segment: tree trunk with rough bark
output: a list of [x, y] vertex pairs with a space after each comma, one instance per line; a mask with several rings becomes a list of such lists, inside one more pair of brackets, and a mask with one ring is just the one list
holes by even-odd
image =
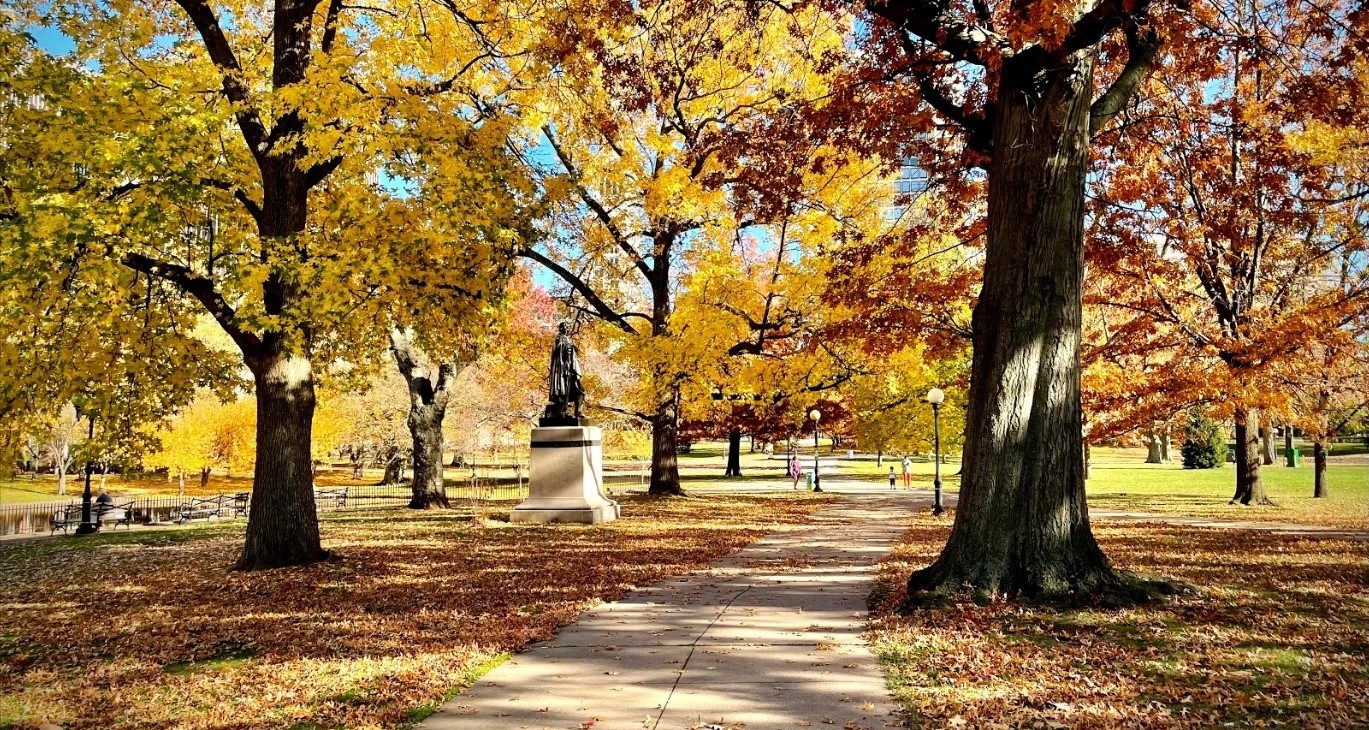
[[1161, 463], [1170, 463], [1171, 461], [1170, 451], [1171, 445], [1171, 436], [1167, 433], [1163, 433], [1160, 438], [1160, 445]]
[[204, 467], [201, 469], [200, 480], [200, 486], [202, 489], [207, 487], [209, 483], [211, 475], [211, 467]]
[[274, 352], [255, 358], [249, 364], [255, 378], [257, 427], [254, 479], [245, 543], [237, 567], [243, 571], [305, 564], [328, 558], [329, 553], [321, 547], [313, 486], [311, 449], [312, 423], [316, 402], [311, 364], [306, 358]]
[[407, 507], [413, 509], [446, 508], [450, 507], [445, 488], [442, 454], [442, 424], [446, 408], [429, 404], [411, 406], [408, 423], [413, 443], [413, 476], [411, 484], [411, 500]]
[[1262, 479], [1259, 433], [1259, 411], [1253, 409], [1237, 409], [1234, 420], [1236, 447], [1235, 456], [1236, 478], [1236, 489], [1231, 502], [1245, 505], [1258, 504], [1272, 504], [1267, 496]]
[[1317, 439], [1313, 445], [1314, 473], [1314, 498], [1326, 498], [1329, 494], [1329, 484], [1327, 470], [1329, 453], [1332, 445], [1321, 439]]
[[740, 454], [741, 430], [733, 428], [729, 432], [729, 444], [727, 462], [725, 473], [725, 477], [741, 477]]
[[1039, 70], [1004, 67], [996, 97], [988, 198], [988, 229], [983, 288], [973, 314], [973, 357], [960, 495], [951, 535], [936, 563], [911, 575], [907, 608], [971, 587], [977, 601], [1019, 595], [1038, 600], [1146, 601], [1168, 585], [1152, 585], [1113, 569], [1092, 536], [1085, 497], [1082, 432], [1080, 347], [1082, 308], [1084, 186], [1088, 154], [1094, 51], [1087, 48]]
[[653, 495], [672, 496], [680, 496], [685, 494], [679, 481], [677, 432], [678, 422], [678, 411], [675, 397], [673, 392], [659, 402], [652, 420], [652, 445], [651, 478], [648, 493]]
[[1273, 430], [1271, 426], [1261, 426], [1259, 430], [1259, 434], [1261, 445], [1261, 457], [1264, 465], [1272, 465], [1276, 462], [1277, 458], [1274, 435]]
[[391, 334], [391, 348], [400, 371], [406, 382], [410, 397], [408, 424], [412, 439], [413, 467], [412, 493], [409, 509], [446, 508], [450, 506], [446, 493], [443, 469], [443, 438], [442, 425], [457, 367], [454, 363], [443, 362], [434, 367], [413, 344], [407, 333], [394, 330]]
[[1160, 438], [1158, 434], [1152, 432], [1147, 435], [1147, 457], [1145, 463], [1152, 464], [1158, 464], [1163, 463], [1162, 447]]
[[402, 455], [398, 449], [393, 449], [390, 455], [384, 462], [384, 467], [382, 479], [379, 486], [390, 486], [399, 484], [403, 481], [404, 460]]

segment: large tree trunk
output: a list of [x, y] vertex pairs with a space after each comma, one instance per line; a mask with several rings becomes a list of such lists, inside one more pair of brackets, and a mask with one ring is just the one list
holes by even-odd
[[1262, 481], [1259, 433], [1259, 409], [1237, 409], [1235, 416], [1235, 430], [1236, 452], [1235, 458], [1236, 474], [1236, 489], [1231, 502], [1245, 505], [1256, 504], [1270, 504]]
[[1163, 463], [1162, 444], [1160, 436], [1154, 432], [1150, 432], [1147, 436], [1147, 457], [1145, 463], [1152, 464], [1158, 464]]
[[1161, 435], [1160, 440], [1160, 453], [1162, 463], [1170, 463], [1171, 459], [1170, 453], [1171, 443], [1171, 436], [1166, 432]]
[[908, 608], [970, 587], [979, 601], [1006, 594], [1046, 600], [1139, 600], [1151, 596], [1140, 581], [1113, 570], [1092, 536], [1085, 497], [1080, 384], [1081, 284], [1083, 273], [1083, 214], [1094, 53], [1086, 49], [1039, 73], [1005, 66], [997, 94], [988, 193], [988, 229], [983, 288], [973, 314], [973, 359], [959, 504], [950, 537], [936, 563], [913, 574], [908, 581]]
[[312, 477], [311, 440], [315, 398], [310, 361], [302, 357], [276, 354], [256, 358], [250, 364], [256, 383], [257, 446], [253, 488], [244, 548], [236, 567], [246, 570], [305, 564], [327, 558], [329, 553], [321, 547]]
[[734, 428], [729, 431], [729, 444], [725, 477], [741, 477], [740, 456], [741, 430]]
[[412, 509], [426, 509], [439, 506], [445, 508], [450, 506], [445, 489], [442, 454], [442, 423], [445, 413], [445, 403], [441, 406], [430, 404], [413, 404], [407, 419], [413, 442], [413, 473], [411, 501], [408, 506]]
[[382, 479], [379, 486], [390, 486], [400, 484], [402, 480], [404, 464], [404, 460], [398, 449], [393, 449], [384, 463], [384, 469]]
[[395, 329], [391, 333], [391, 349], [410, 394], [410, 408], [407, 421], [412, 439], [413, 476], [409, 509], [427, 509], [437, 506], [445, 508], [450, 506], [445, 490], [442, 455], [443, 436], [442, 427], [453, 369], [450, 363], [442, 363], [435, 368], [412, 343], [408, 333]]
[[1272, 465], [1276, 462], [1277, 458], [1274, 435], [1273, 430], [1271, 426], [1261, 426], [1259, 429], [1259, 434], [1261, 445], [1261, 457], [1264, 465]]
[[648, 492], [654, 495], [666, 495], [677, 496], [685, 494], [680, 483], [678, 467], [677, 438], [678, 412], [675, 396], [671, 393], [659, 402], [652, 421], [652, 448], [651, 481]]
[[1332, 446], [1326, 441], [1320, 438], [1314, 441], [1313, 447], [1314, 469], [1314, 498], [1323, 498], [1328, 496], [1329, 486], [1327, 472], [1328, 456]]
[[445, 490], [442, 453], [443, 439], [442, 425], [456, 368], [455, 364], [444, 362], [434, 367], [413, 344], [407, 333], [392, 329], [391, 335], [392, 351], [409, 390], [410, 404], [408, 423], [411, 435], [414, 470], [410, 508], [421, 509], [450, 506]]

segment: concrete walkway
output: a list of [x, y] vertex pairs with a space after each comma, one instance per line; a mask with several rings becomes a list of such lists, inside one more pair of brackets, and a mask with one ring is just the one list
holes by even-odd
[[486, 730], [492, 728], [535, 728], [665, 730], [806, 728], [834, 727], [849, 730], [903, 727], [877, 661], [862, 640], [867, 618], [866, 600], [876, 564], [905, 529], [907, 516], [926, 502], [918, 494], [847, 494], [815, 515], [812, 523], [775, 532], [706, 570], [636, 591], [622, 600], [592, 608], [550, 642], [541, 643], [503, 663], [421, 725], [430, 730]]

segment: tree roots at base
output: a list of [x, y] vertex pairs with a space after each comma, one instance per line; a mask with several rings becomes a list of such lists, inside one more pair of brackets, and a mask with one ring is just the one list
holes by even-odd
[[939, 608], [950, 605], [956, 596], [967, 595], [978, 605], [986, 605], [998, 599], [1019, 600], [1032, 604], [1071, 607], [1091, 607], [1118, 608], [1162, 602], [1173, 596], [1194, 593], [1197, 588], [1185, 582], [1154, 575], [1141, 575], [1104, 566], [1068, 582], [1054, 581], [1048, 585], [1022, 585], [1003, 580], [979, 584], [969, 579], [929, 575], [936, 565], [914, 573], [910, 578], [908, 593], [896, 610], [904, 614], [924, 609]]

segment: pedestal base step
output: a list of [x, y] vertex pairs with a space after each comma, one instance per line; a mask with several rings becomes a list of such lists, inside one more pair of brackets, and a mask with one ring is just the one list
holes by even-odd
[[616, 520], [619, 516], [619, 504], [613, 503], [591, 507], [566, 508], [517, 507], [510, 512], [510, 521], [514, 523], [571, 523], [594, 524]]

